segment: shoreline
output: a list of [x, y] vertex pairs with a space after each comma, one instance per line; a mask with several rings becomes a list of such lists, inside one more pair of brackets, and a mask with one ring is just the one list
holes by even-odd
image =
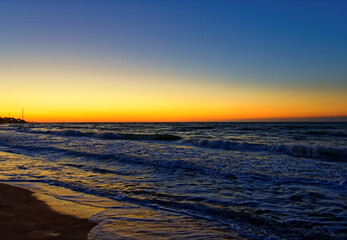
[[35, 197], [35, 192], [33, 192], [24, 188], [7, 184], [0, 183], [0, 239], [7, 239], [18, 240], [22, 239], [53, 240], [61, 239], [72, 240], [79, 240], [86, 239], [89, 233], [97, 224], [90, 221], [86, 218], [79, 218], [75, 216], [64, 214], [54, 210], [45, 202]]

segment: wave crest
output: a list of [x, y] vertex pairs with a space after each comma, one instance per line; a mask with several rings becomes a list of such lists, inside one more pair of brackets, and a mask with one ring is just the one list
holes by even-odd
[[116, 134], [112, 132], [101, 132], [97, 133], [93, 132], [86, 132], [75, 130], [71, 130], [55, 131], [49, 130], [47, 131], [31, 131], [31, 133], [46, 134], [56, 135], [63, 136], [84, 137], [92, 137], [102, 139], [113, 139], [134, 140], [143, 140], [164, 141], [176, 141], [181, 139], [183, 139], [179, 136], [168, 134]]
[[331, 158], [337, 160], [344, 160], [347, 156], [347, 147], [331, 147], [319, 145], [310, 146], [298, 144], [265, 144], [242, 142], [237, 142], [217, 140], [193, 140], [189, 140], [183, 141], [183, 143], [195, 146], [208, 148], [229, 150], [250, 151], [264, 151], [280, 153], [284, 153], [289, 155], [301, 157], [324, 158]]

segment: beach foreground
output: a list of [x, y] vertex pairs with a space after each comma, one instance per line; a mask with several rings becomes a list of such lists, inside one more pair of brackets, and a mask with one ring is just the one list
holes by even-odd
[[91, 229], [96, 225], [87, 219], [82, 219], [72, 216], [59, 213], [52, 210], [46, 203], [35, 198], [29, 190], [0, 183], [0, 239], [33, 239], [37, 240], [48, 239], [64, 239], [68, 240], [87, 239], [87, 236]]
[[46, 203], [54, 211], [99, 223], [87, 234], [90, 240], [131, 238], [141, 240], [168, 239], [346, 239], [347, 179], [347, 123], [205, 123], [51, 123], [16, 125], [0, 124], [0, 182], [25, 188], [34, 192], [34, 196]]

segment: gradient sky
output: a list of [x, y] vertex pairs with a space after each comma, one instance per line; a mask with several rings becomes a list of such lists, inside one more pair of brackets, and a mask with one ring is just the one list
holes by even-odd
[[283, 118], [337, 116], [347, 116], [347, 1], [327, 1], [260, 0], [248, 1], [182, 0], [178, 1], [129, 0], [125, 1], [97, 0], [41, 0], [0, 0], [0, 116], [20, 117], [22, 106], [25, 110], [25, 119], [32, 121], [221, 121], [266, 118]]

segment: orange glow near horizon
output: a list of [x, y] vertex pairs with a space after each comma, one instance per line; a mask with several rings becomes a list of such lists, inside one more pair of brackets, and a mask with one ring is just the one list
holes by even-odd
[[36, 122], [165, 122], [188, 121], [227, 121], [247, 119], [280, 118], [338, 116], [347, 116], [347, 98], [346, 89], [339, 89], [278, 86], [274, 87], [255, 85], [248, 85], [223, 81], [215, 81], [206, 77], [151, 71], [147, 69], [138, 69], [131, 71], [127, 68], [101, 68], [58, 66], [28, 65], [17, 67], [2, 64], [0, 75], [2, 87], [0, 91], [0, 116], [5, 117], [11, 112], [11, 117], [20, 118], [23, 106], [25, 120]]
[[24, 119], [33, 122], [146, 122], [223, 121], [339, 117], [347, 117], [347, 58], [345, 2], [330, 4], [327, 0], [313, 6], [311, 2], [299, 4], [293, 1], [278, 1], [270, 6], [256, 0], [251, 4], [240, 1], [138, 1], [105, 1], [101, 4], [97, 1], [32, 1], [24, 1], [20, 4], [15, 1], [0, 1], [0, 117], [21, 117], [24, 107]]

